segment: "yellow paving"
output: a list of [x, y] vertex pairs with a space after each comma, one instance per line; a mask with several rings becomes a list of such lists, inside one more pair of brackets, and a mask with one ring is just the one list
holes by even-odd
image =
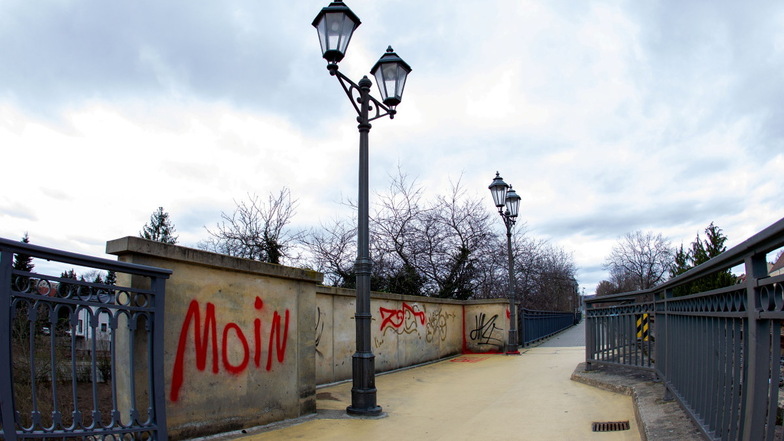
[[[578, 363], [584, 361], [584, 348], [580, 346], [542, 346], [523, 350], [520, 356], [490, 355], [467, 355], [425, 366], [375, 377], [379, 402], [387, 417], [376, 419], [345, 418], [343, 411], [350, 402], [350, 382], [318, 389], [319, 418], [291, 426], [238, 438], [247, 441], [286, 440], [296, 439], [313, 440], [474, 440], [478, 439], [499, 440], [640, 440], [631, 397], [605, 391], [571, 381], [570, 376]], [[632, 430], [613, 432], [592, 432], [592, 422], [628, 421]]]

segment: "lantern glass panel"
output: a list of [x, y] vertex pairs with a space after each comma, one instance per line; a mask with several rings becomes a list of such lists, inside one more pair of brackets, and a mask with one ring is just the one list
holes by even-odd
[[506, 207], [510, 217], [517, 217], [519, 213], [520, 198], [514, 190], [510, 189], [506, 196]]

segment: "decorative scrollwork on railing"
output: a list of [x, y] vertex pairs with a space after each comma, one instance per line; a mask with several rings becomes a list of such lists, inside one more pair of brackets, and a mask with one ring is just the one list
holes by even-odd
[[762, 311], [767, 312], [779, 312], [784, 311], [784, 283], [779, 282], [761, 286], [759, 289], [759, 303]]
[[[68, 253], [0, 238], [0, 302], [9, 321], [2, 324], [9, 328], [0, 347], [0, 358], [7, 364], [0, 367], [0, 401], [15, 405], [2, 408], [3, 433], [15, 432], [18, 438], [131, 440], [136, 439], [166, 439], [164, 401], [159, 399], [142, 401], [139, 397], [163, 397], [163, 379], [149, 377], [132, 384], [117, 380], [132, 377], [140, 366], [145, 373], [161, 369], [163, 360], [155, 356], [163, 342], [162, 327], [155, 325], [163, 316], [163, 284], [156, 281], [169, 277], [170, 271]], [[90, 282], [54, 272], [23, 271], [12, 268], [12, 258], [17, 253], [39, 259], [102, 273], [108, 271], [140, 279], [142, 288], [129, 284], [106, 283], [97, 278]], [[130, 409], [118, 407], [118, 396], [128, 401]]]

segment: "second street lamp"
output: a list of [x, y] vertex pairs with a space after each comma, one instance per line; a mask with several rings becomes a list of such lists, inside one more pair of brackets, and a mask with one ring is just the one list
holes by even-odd
[[498, 172], [489, 187], [496, 207], [504, 222], [506, 228], [507, 238], [508, 268], [509, 283], [508, 296], [510, 312], [510, 323], [509, 334], [507, 344], [505, 351], [508, 354], [519, 354], [518, 346], [517, 325], [517, 314], [515, 298], [515, 289], [514, 264], [511, 239], [512, 233], [512, 228], [516, 221], [519, 211], [520, 198], [510, 185], [504, 182]]
[[370, 95], [371, 82], [366, 75], [356, 84], [338, 70], [338, 63], [343, 59], [353, 32], [361, 23], [359, 19], [343, 2], [338, 0], [321, 10], [312, 23], [318, 32], [323, 57], [328, 61], [327, 68], [332, 76], [336, 76], [357, 113], [358, 128], [360, 137], [359, 146], [358, 219], [357, 257], [354, 269], [356, 274], [356, 310], [355, 315], [356, 337], [356, 351], [352, 358], [352, 401], [346, 413], [361, 416], [376, 416], [382, 414], [382, 408], [377, 405], [376, 397], [374, 356], [371, 345], [370, 278], [372, 267], [369, 251], [369, 161], [368, 134], [373, 120], [387, 116], [392, 119], [396, 112], [396, 106], [400, 103], [407, 76], [412, 69], [389, 47], [370, 71], [376, 77], [382, 97], [381, 102]]

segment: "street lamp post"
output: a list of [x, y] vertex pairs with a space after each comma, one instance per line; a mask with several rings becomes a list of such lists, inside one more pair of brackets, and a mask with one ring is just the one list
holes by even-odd
[[506, 354], [519, 354], [517, 332], [517, 315], [515, 297], [515, 281], [513, 269], [514, 262], [512, 250], [511, 233], [519, 212], [520, 196], [513, 190], [511, 185], [505, 183], [498, 172], [489, 187], [496, 207], [504, 222], [507, 234], [508, 267], [509, 285], [508, 295], [510, 312], [510, 322], [509, 335], [506, 350]]
[[356, 337], [356, 351], [352, 358], [352, 372], [353, 382], [351, 404], [347, 409], [348, 414], [360, 416], [379, 416], [383, 409], [377, 405], [376, 398], [374, 356], [371, 345], [370, 278], [372, 267], [369, 251], [369, 195], [368, 136], [372, 121], [387, 116], [394, 118], [396, 106], [400, 103], [407, 76], [411, 69], [393, 50], [390, 46], [371, 70], [376, 79], [382, 99], [378, 100], [370, 95], [371, 82], [366, 75], [356, 84], [338, 70], [338, 62], [342, 60], [353, 32], [362, 22], [342, 1], [336, 0], [321, 10], [312, 23], [317, 29], [323, 56], [327, 60], [329, 73], [337, 78], [356, 111], [360, 138], [359, 146], [358, 220], [357, 258], [355, 263], [356, 283], [356, 310], [355, 315]]

